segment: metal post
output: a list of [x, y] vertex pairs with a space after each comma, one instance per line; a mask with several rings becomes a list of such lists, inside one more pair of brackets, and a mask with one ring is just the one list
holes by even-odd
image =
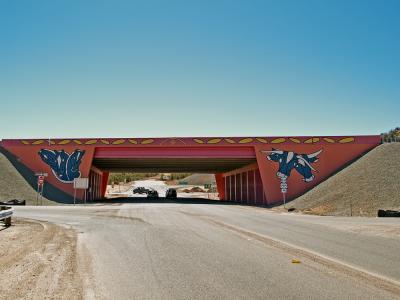
[[287, 181], [287, 176], [281, 175], [280, 177], [279, 175], [280, 181], [280, 187], [283, 199], [284, 207], [285, 209], [286, 207], [286, 195], [288, 188]]
[[40, 200], [41, 203], [41, 206], [43, 206], [43, 196], [44, 182], [43, 183], [41, 189], [40, 198], [41, 202]]
[[284, 209], [286, 209], [286, 195], [285, 197], [286, 193], [282, 193], [283, 197]]

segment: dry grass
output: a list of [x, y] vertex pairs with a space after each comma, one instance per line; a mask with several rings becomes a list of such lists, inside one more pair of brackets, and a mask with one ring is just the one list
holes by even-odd
[[293, 207], [308, 213], [322, 215], [350, 215], [350, 207], [352, 207], [352, 214], [356, 216], [377, 216], [377, 209], [400, 209], [400, 143], [393, 143], [380, 145], [352, 164], [305, 194], [289, 203], [286, 207]]
[[[36, 192], [26, 181], [3, 154], [0, 152], [0, 201], [4, 201], [14, 199], [26, 200], [28, 205], [32, 205], [36, 204]], [[49, 205], [54, 203], [44, 198], [43, 199], [43, 204]]]

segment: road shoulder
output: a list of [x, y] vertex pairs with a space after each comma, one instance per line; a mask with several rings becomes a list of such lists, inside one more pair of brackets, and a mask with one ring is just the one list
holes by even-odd
[[77, 272], [78, 265], [77, 260], [77, 238], [76, 233], [73, 229], [69, 229], [46, 222], [41, 222], [27, 219], [15, 218], [12, 226], [6, 229], [0, 228], [0, 274], [0, 293], [4, 299], [43, 299], [47, 298], [68, 299], [83, 299], [83, 287], [79, 272]]

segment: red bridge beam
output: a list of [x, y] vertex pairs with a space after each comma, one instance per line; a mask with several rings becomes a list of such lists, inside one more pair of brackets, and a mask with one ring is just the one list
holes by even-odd
[[94, 158], [158, 158], [200, 158], [256, 158], [254, 147], [223, 147], [219, 146], [219, 147], [151, 147], [144, 148], [124, 147], [98, 147], [95, 151]]

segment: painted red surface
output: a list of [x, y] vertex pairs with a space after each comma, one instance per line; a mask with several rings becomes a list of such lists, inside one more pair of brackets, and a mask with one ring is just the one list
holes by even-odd
[[[71, 195], [75, 195], [74, 194], [73, 184], [67, 184], [60, 181], [56, 178], [52, 172], [50, 167], [43, 162], [39, 156], [39, 151], [44, 147], [35, 145], [31, 146], [13, 146], [9, 147], [3, 145], [7, 150], [17, 157], [18, 160], [30, 169], [36, 173], [48, 173], [49, 176], [46, 179], [46, 184], [50, 184]], [[92, 147], [80, 147], [78, 148], [86, 151], [84, 157], [80, 166], [81, 177], [89, 177], [94, 151], [95, 149]], [[49, 148], [57, 150], [64, 150], [72, 153], [76, 147], [54, 146], [44, 148]], [[85, 193], [81, 190], [77, 190], [77, 199], [83, 199]]]
[[[287, 198], [292, 199], [302, 194], [318, 184], [334, 173], [343, 166], [350, 162], [364, 153], [372, 149], [374, 146], [370, 144], [356, 144], [354, 145], [331, 145], [327, 146], [315, 145], [306, 146], [302, 145], [290, 146], [283, 146], [278, 148], [281, 150], [294, 151], [298, 153], [313, 153], [322, 149], [323, 151], [319, 156], [319, 160], [312, 164], [316, 171], [314, 173], [315, 179], [311, 182], [305, 182], [300, 174], [293, 170], [291, 176], [287, 179], [288, 189]], [[266, 196], [269, 204], [282, 201], [282, 195], [280, 189], [280, 181], [276, 174], [278, 170], [278, 163], [267, 160], [266, 155], [260, 152], [262, 150], [272, 150], [268, 147], [256, 147], [257, 160], [261, 176], [266, 192]]]
[[161, 146], [157, 147], [151, 146], [146, 147], [102, 147], [96, 148], [94, 158], [170, 158], [183, 157], [198, 158], [255, 158], [254, 147], [226, 147], [216, 146], [212, 147], [206, 146], [201, 147], [195, 146], [190, 147], [186, 146], [178, 147], [173, 146], [169, 147]]
[[107, 186], [108, 178], [109, 178], [109, 174], [108, 172], [104, 172], [102, 177], [101, 190], [101, 197], [103, 197], [105, 195]]
[[[109, 139], [105, 138], [85, 139], [43, 139], [3, 140], [0, 145], [13, 154], [25, 165], [34, 172], [46, 172], [50, 175], [45, 181], [73, 196], [73, 187], [72, 183], [61, 182], [52, 172], [50, 167], [42, 161], [38, 153], [41, 149], [65, 151], [70, 154], [77, 150], [86, 150], [80, 165], [81, 178], [92, 176], [92, 183], [96, 190], [96, 195], [104, 196], [108, 177], [108, 173], [101, 170], [94, 170], [92, 164], [93, 158], [175, 158], [255, 158], [257, 163], [239, 169], [216, 175], [217, 186], [220, 197], [225, 200], [253, 204], [272, 204], [282, 201], [281, 183], [277, 175], [279, 163], [267, 159], [266, 154], [260, 151], [270, 151], [274, 149], [302, 154], [307, 154], [322, 150], [317, 162], [312, 164], [315, 179], [310, 182], [305, 182], [300, 174], [293, 169], [287, 180], [288, 189], [286, 198], [291, 199], [300, 195], [327, 178], [348, 163], [380, 144], [380, 136], [349, 136], [303, 137], [235, 137], [159, 138], [131, 138]], [[80, 192], [77, 198], [82, 198], [84, 193]]]
[[220, 199], [225, 199], [225, 183], [224, 178], [222, 173], [219, 173], [215, 174], [216, 183], [217, 185], [217, 189]]

